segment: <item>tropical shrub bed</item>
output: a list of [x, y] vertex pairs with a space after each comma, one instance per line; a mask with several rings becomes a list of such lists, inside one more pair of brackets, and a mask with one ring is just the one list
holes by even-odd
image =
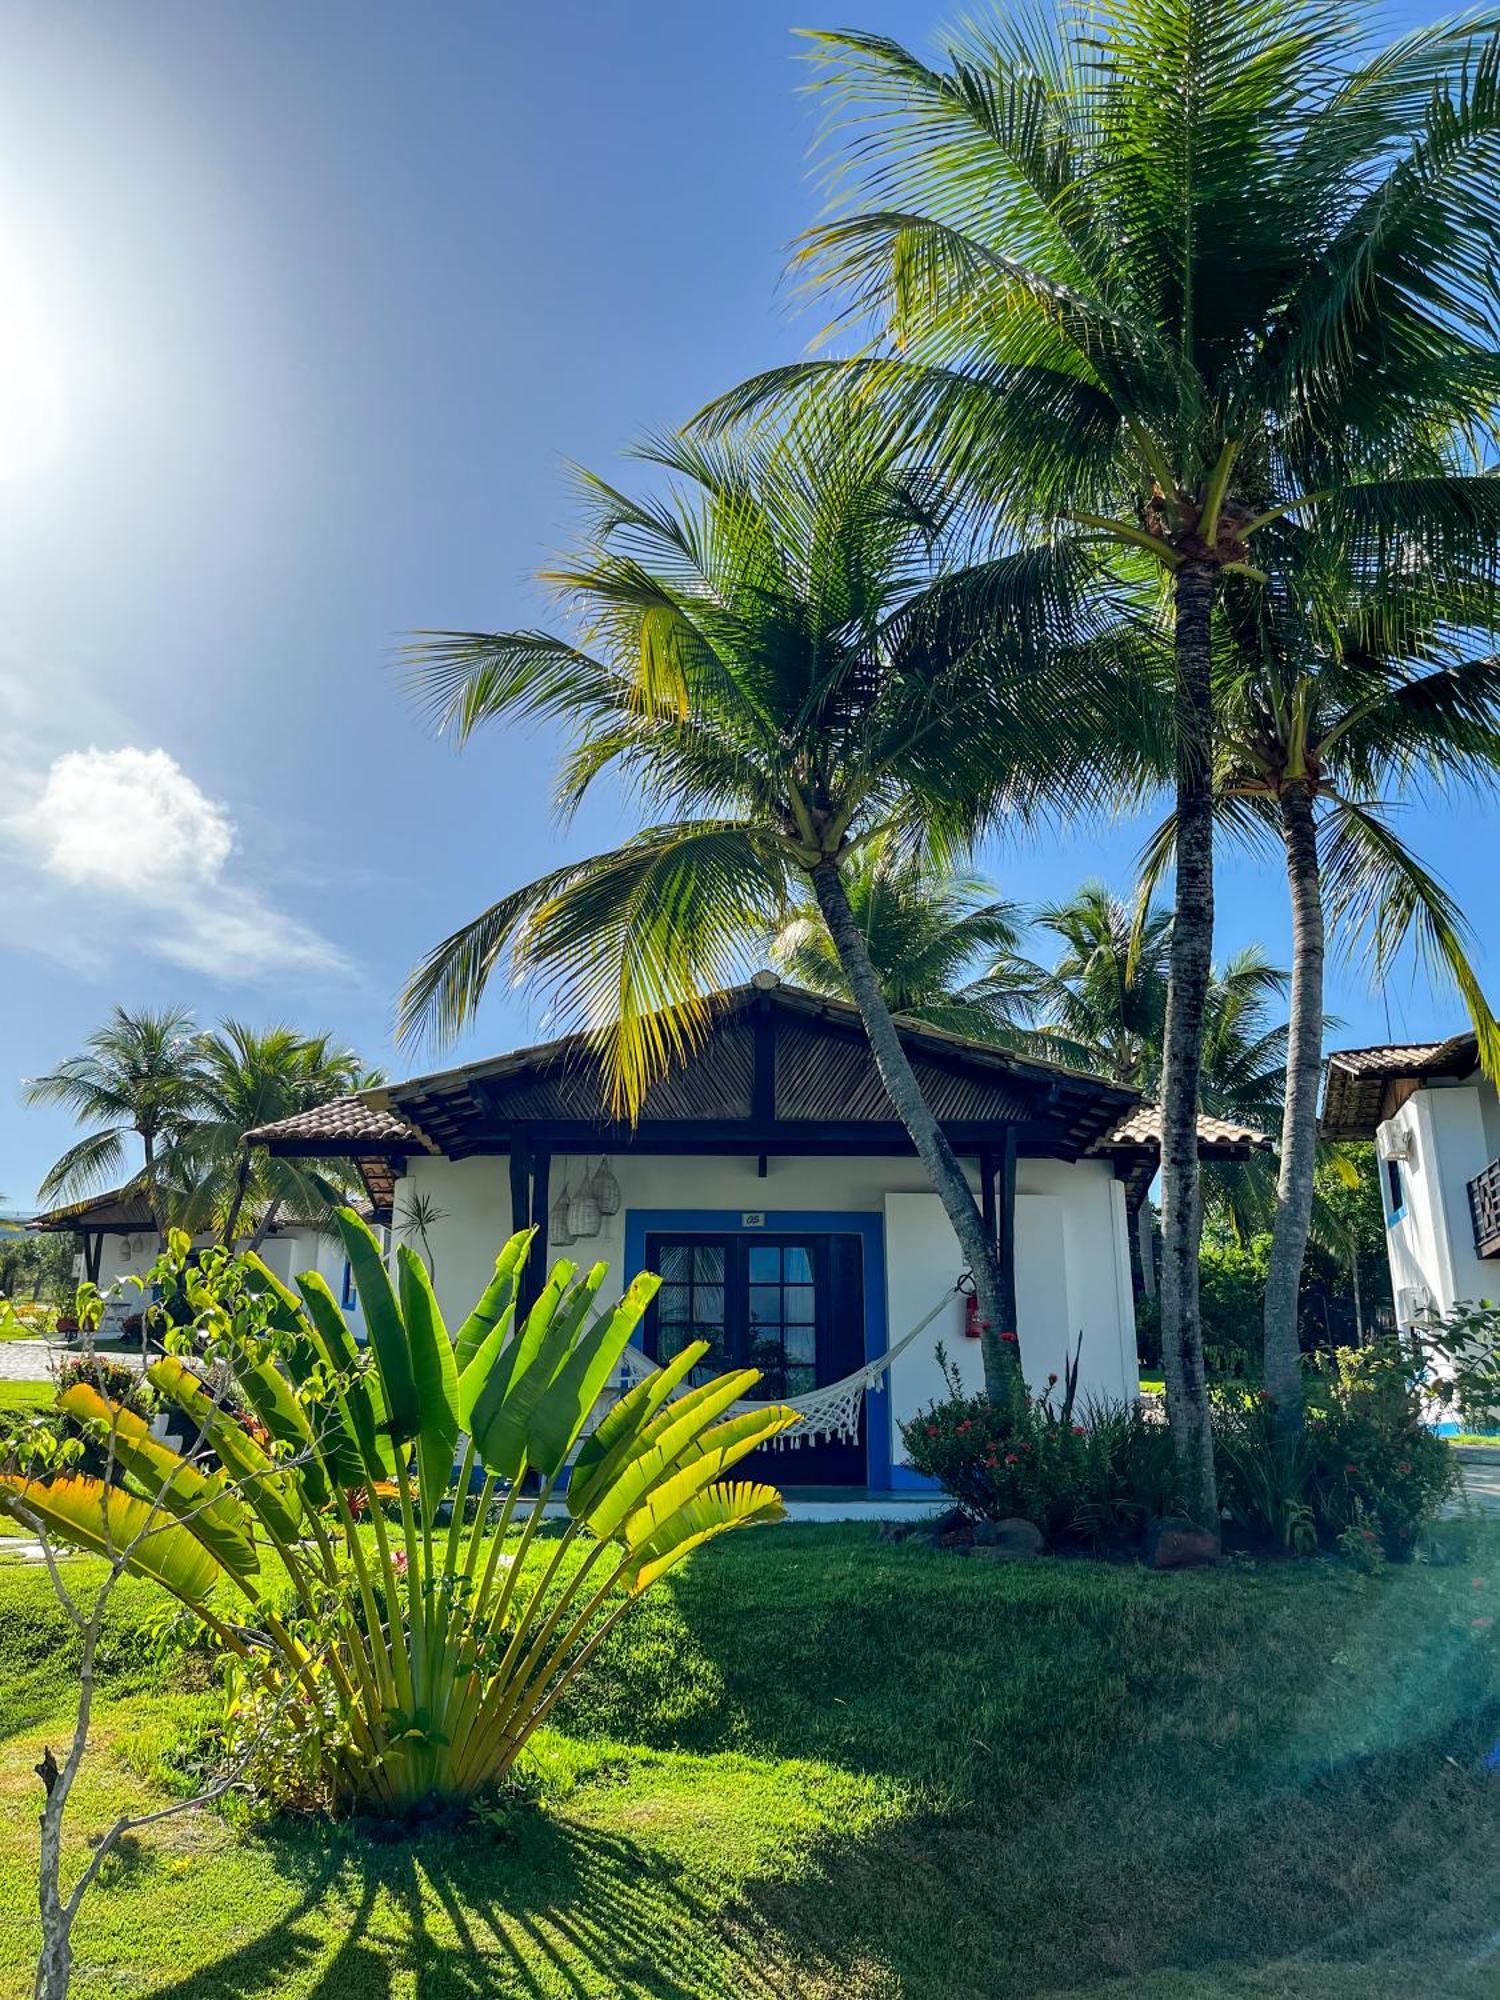
[[1170, 1434], [1136, 1405], [1090, 1398], [1078, 1403], [1073, 1383], [1051, 1378], [1040, 1396], [1021, 1390], [1004, 1401], [966, 1392], [941, 1348], [939, 1356], [950, 1393], [901, 1425], [907, 1457], [914, 1469], [937, 1480], [968, 1513], [985, 1520], [1020, 1518], [1033, 1521], [1053, 1547], [1097, 1548], [1137, 1535], [1150, 1517], [1171, 1511], [1175, 1484]]
[[[532, 1235], [523, 1232], [501, 1249], [493, 1280], [455, 1335], [444, 1326], [425, 1265], [403, 1246], [394, 1283], [371, 1231], [351, 1210], [336, 1216], [370, 1333], [361, 1351], [327, 1285], [314, 1273], [286, 1288], [256, 1256], [192, 1252], [179, 1233], [151, 1275], [161, 1294], [151, 1329], [168, 1351], [148, 1368], [149, 1392], [174, 1408], [190, 1439], [182, 1452], [150, 1433], [136, 1376], [95, 1361], [71, 1370], [52, 1422], [33, 1417], [0, 1478], [0, 1508], [22, 1524], [156, 1583], [220, 1664], [230, 1692], [230, 1750], [273, 1795], [293, 1803], [390, 1816], [467, 1803], [503, 1778], [579, 1670], [640, 1595], [690, 1552], [726, 1530], [782, 1517], [773, 1487], [725, 1477], [739, 1461], [797, 1419], [775, 1403], [735, 1409], [759, 1377], [747, 1369], [681, 1390], [708, 1350], [695, 1342], [617, 1401], [585, 1438], [585, 1426], [659, 1282], [643, 1273], [613, 1308], [596, 1305], [607, 1271], [558, 1262], [535, 1304], [517, 1325], [516, 1294]], [[568, 1468], [565, 1509], [556, 1533], [546, 1512]]]
[[1224, 1512], [1253, 1538], [1300, 1553], [1334, 1546], [1359, 1564], [1410, 1556], [1422, 1532], [1458, 1487], [1458, 1470], [1452, 1454], [1432, 1428], [1424, 1357], [1410, 1346], [1389, 1338], [1359, 1349], [1340, 1349], [1329, 1365], [1307, 1373], [1306, 1423], [1295, 1436], [1278, 1436], [1275, 1407], [1265, 1392], [1225, 1384], [1214, 1397], [1213, 1423]]

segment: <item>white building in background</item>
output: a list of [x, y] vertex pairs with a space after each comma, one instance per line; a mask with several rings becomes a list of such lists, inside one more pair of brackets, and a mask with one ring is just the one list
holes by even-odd
[[[880, 1082], [855, 1010], [763, 975], [721, 997], [709, 1032], [693, 1057], [654, 1086], [636, 1126], [614, 1121], [591, 1045], [574, 1037], [399, 1083], [324, 1106], [250, 1135], [280, 1156], [348, 1156], [366, 1175], [391, 1174], [397, 1224], [424, 1197], [421, 1245], [450, 1325], [465, 1315], [491, 1275], [498, 1246], [519, 1227], [538, 1229], [522, 1297], [533, 1297], [553, 1256], [609, 1263], [613, 1291], [647, 1268], [664, 1282], [641, 1334], [647, 1356], [663, 1360], [694, 1336], [712, 1341], [714, 1366], [761, 1366], [767, 1395], [807, 1396], [857, 1375], [939, 1305], [932, 1327], [893, 1361], [885, 1392], [862, 1400], [856, 1435], [803, 1446], [767, 1470], [772, 1477], [883, 1493], [924, 1483], [905, 1462], [899, 1424], [943, 1392], [938, 1343], [971, 1388], [981, 1381], [980, 1348], [955, 1285], [964, 1264], [955, 1238]], [[1138, 1392], [1130, 1245], [1131, 1212], [1156, 1172], [1154, 1120], [1135, 1090], [906, 1021], [900, 1030], [926, 1097], [967, 1169], [1009, 1277], [1026, 1376], [1036, 1386], [1079, 1350], [1082, 1393], [1126, 1399]], [[1204, 1120], [1204, 1152], [1242, 1158], [1262, 1135]]]
[[1375, 1141], [1397, 1323], [1410, 1327], [1426, 1312], [1449, 1313], [1457, 1303], [1500, 1298], [1500, 1096], [1478, 1068], [1476, 1036], [1465, 1032], [1437, 1042], [1338, 1051], [1329, 1055], [1321, 1129], [1326, 1139]]
[[[136, 1189], [117, 1189], [31, 1216], [25, 1226], [37, 1232], [73, 1235], [78, 1241], [74, 1264], [76, 1282], [94, 1282], [106, 1299], [103, 1335], [119, 1335], [124, 1322], [141, 1311], [142, 1289], [130, 1279], [143, 1279], [157, 1257], [158, 1239], [148, 1203]], [[362, 1332], [357, 1299], [344, 1253], [337, 1239], [310, 1222], [291, 1220], [273, 1225], [258, 1253], [276, 1275], [288, 1283], [295, 1274], [317, 1270], [344, 1304], [352, 1327]], [[206, 1248], [215, 1239], [205, 1234], [194, 1239], [195, 1248]]]

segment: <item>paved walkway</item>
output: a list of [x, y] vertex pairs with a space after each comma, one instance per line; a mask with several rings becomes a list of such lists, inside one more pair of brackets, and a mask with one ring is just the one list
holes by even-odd
[[[0, 1380], [17, 1381], [40, 1381], [50, 1377], [58, 1361], [79, 1355], [83, 1351], [81, 1347], [35, 1340], [0, 1341]], [[97, 1350], [101, 1357], [138, 1367], [141, 1361], [138, 1348], [106, 1346]]]

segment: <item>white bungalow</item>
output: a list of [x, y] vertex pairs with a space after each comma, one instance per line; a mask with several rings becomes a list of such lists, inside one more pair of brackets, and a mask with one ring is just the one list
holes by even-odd
[[1500, 1163], [1500, 1095], [1479, 1069], [1476, 1037], [1470, 1032], [1423, 1044], [1384, 1045], [1332, 1052], [1328, 1059], [1321, 1131], [1330, 1140], [1374, 1140], [1377, 1154], [1397, 1326], [1408, 1329], [1428, 1313], [1448, 1314], [1458, 1302], [1500, 1298]]
[[[633, 1128], [610, 1118], [595, 1056], [579, 1036], [397, 1083], [322, 1107], [250, 1135], [276, 1154], [351, 1157], [367, 1174], [389, 1173], [398, 1218], [416, 1195], [428, 1198], [423, 1240], [445, 1315], [462, 1316], [489, 1278], [498, 1246], [514, 1228], [536, 1226], [527, 1295], [556, 1255], [610, 1264], [612, 1287], [649, 1268], [664, 1281], [642, 1333], [647, 1357], [664, 1358], [693, 1336], [712, 1339], [716, 1365], [760, 1365], [766, 1393], [801, 1400], [829, 1391], [843, 1416], [776, 1469], [783, 1480], [886, 1492], [925, 1485], [904, 1461], [899, 1424], [941, 1392], [939, 1341], [967, 1384], [981, 1380], [978, 1340], [968, 1337], [958, 1244], [884, 1092], [854, 1009], [788, 986], [767, 973], [721, 997], [709, 1035], [692, 1059], [654, 1087]], [[1154, 1175], [1158, 1147], [1137, 1091], [908, 1022], [901, 1032], [927, 1099], [968, 1170], [1010, 1276], [1025, 1372], [1038, 1385], [1078, 1348], [1082, 1393], [1124, 1399], [1138, 1393], [1130, 1245], [1131, 1212]], [[1205, 1120], [1204, 1152], [1242, 1158], [1261, 1135]]]
[[[127, 1281], [143, 1278], [157, 1256], [158, 1236], [148, 1203], [138, 1189], [128, 1187], [109, 1191], [32, 1216], [25, 1226], [35, 1232], [75, 1235], [79, 1246], [74, 1259], [74, 1282], [92, 1281], [105, 1296], [104, 1337], [117, 1336], [124, 1320], [140, 1312], [141, 1288]], [[309, 1221], [289, 1220], [274, 1223], [260, 1247], [260, 1254], [277, 1276], [288, 1282], [297, 1273], [318, 1270], [343, 1302], [352, 1326], [360, 1325], [359, 1307], [347, 1261], [336, 1238]], [[374, 1202], [390, 1203], [390, 1177], [381, 1175], [377, 1165], [365, 1181], [374, 1181]], [[206, 1234], [195, 1239], [195, 1247], [206, 1247], [213, 1239]]]

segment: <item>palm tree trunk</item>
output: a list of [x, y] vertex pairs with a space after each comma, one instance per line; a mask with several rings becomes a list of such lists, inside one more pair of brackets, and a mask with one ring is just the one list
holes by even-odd
[[810, 871], [814, 893], [862, 1021], [880, 1077], [943, 1206], [969, 1266], [978, 1301], [983, 1329], [981, 1343], [987, 1393], [997, 1401], [1013, 1396], [1021, 1382], [1017, 1334], [995, 1243], [990, 1238], [966, 1175], [923, 1095], [896, 1029], [835, 861], [825, 859]]
[[242, 1145], [241, 1158], [237, 1172], [235, 1193], [225, 1221], [221, 1237], [221, 1247], [232, 1251], [241, 1212], [247, 1194], [251, 1163], [250, 1151], [248, 1145]]
[[1206, 999], [1210, 980], [1213, 925], [1212, 699], [1210, 636], [1216, 573], [1210, 565], [1188, 561], [1175, 572], [1174, 709], [1176, 744], [1176, 879], [1162, 1074], [1162, 1253], [1160, 1281], [1163, 1362], [1168, 1408], [1184, 1502], [1202, 1527], [1217, 1532], [1218, 1508], [1203, 1353], [1198, 1261], [1202, 1222], [1197, 1137], [1197, 1115]]
[[1325, 939], [1314, 802], [1308, 787], [1301, 783], [1286, 788], [1281, 799], [1281, 818], [1292, 913], [1293, 948], [1287, 1063], [1277, 1200], [1264, 1307], [1264, 1384], [1275, 1405], [1277, 1429], [1284, 1435], [1297, 1433], [1302, 1423], [1303, 1395], [1298, 1328], [1298, 1300], [1312, 1213], [1317, 1145], [1317, 1101], [1321, 1072]]
[[165, 1222], [156, 1182], [154, 1136], [150, 1130], [142, 1130], [140, 1134], [143, 1146], [143, 1179], [145, 1184], [149, 1209], [157, 1236], [157, 1251], [165, 1249], [166, 1239]]
[[282, 1198], [278, 1196], [269, 1202], [247, 1245], [247, 1250], [258, 1253], [267, 1235], [277, 1219], [282, 1207]]

